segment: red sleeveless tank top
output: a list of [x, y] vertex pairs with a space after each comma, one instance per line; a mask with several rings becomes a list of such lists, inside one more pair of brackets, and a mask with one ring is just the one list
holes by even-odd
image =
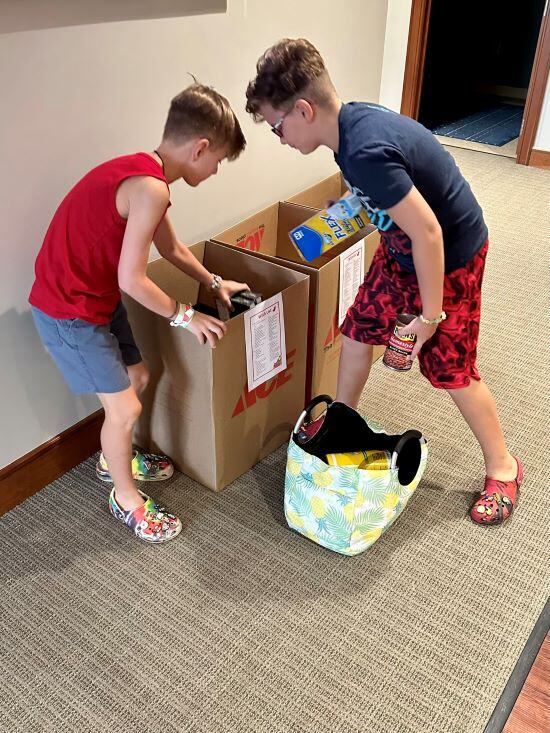
[[31, 304], [53, 318], [79, 318], [94, 324], [108, 324], [121, 298], [118, 282], [118, 267], [126, 222], [116, 209], [116, 193], [121, 181], [133, 176], [150, 176], [167, 182], [161, 166], [149, 154], [141, 153], [123, 156], [104, 163], [93, 169], [79, 181], [67, 195], [54, 214], [35, 264], [36, 278], [29, 297]]

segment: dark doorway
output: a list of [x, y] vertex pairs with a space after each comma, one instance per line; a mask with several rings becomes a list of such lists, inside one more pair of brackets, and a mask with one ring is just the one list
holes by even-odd
[[546, 0], [524, 0], [520, 6], [513, 4], [507, 6], [499, 0], [464, 0], [454, 7], [454, 13], [446, 0], [432, 0], [418, 118], [420, 122], [437, 134], [498, 146], [502, 146], [519, 136], [544, 8]]

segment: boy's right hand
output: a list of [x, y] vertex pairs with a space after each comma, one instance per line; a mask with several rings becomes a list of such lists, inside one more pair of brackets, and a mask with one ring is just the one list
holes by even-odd
[[218, 341], [222, 339], [226, 332], [227, 328], [223, 322], [213, 317], [195, 311], [192, 319], [187, 328], [190, 331], [195, 334], [200, 344], [204, 344], [208, 341], [212, 349], [215, 348]]

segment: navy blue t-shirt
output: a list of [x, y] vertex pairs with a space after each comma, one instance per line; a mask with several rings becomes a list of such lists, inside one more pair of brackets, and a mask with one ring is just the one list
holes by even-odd
[[450, 272], [466, 264], [482, 246], [488, 235], [481, 208], [452, 157], [429, 130], [414, 120], [376, 104], [352, 102], [342, 105], [339, 116], [339, 149], [335, 159], [342, 172], [349, 189], [360, 198], [373, 224], [381, 231], [382, 240], [389, 253], [405, 270], [414, 271], [410, 239], [393, 221], [386, 211], [401, 201], [414, 184], [434, 212], [442, 229], [445, 255], [445, 273]]

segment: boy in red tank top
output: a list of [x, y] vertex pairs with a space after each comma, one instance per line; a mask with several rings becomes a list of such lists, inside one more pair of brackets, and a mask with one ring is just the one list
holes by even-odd
[[170, 205], [169, 185], [180, 178], [193, 187], [215, 174], [222, 159], [236, 160], [246, 145], [242, 130], [227, 100], [209, 87], [193, 84], [172, 100], [161, 143], [155, 151], [124, 156], [99, 165], [78, 182], [61, 203], [52, 220], [35, 264], [36, 278], [29, 297], [36, 326], [46, 347], [74, 393], [97, 393], [106, 414], [101, 433], [102, 452], [96, 468], [98, 477], [114, 484], [108, 503], [112, 514], [130, 528], [142, 540], [159, 543], [178, 536], [182, 522], [137, 488], [134, 480], [157, 481], [171, 477], [174, 468], [168, 457], [132, 451], [132, 431], [141, 411], [140, 396], [147, 385], [149, 374], [133, 337], [121, 298], [121, 291], [168, 320], [170, 325], [189, 329], [200, 342], [215, 347], [226, 331], [222, 321], [194, 311], [190, 305], [176, 302], [147, 277], [147, 262], [153, 240], [160, 254], [185, 273], [209, 288], [230, 307], [230, 296], [247, 288], [247, 284], [223, 280], [216, 274], [209, 272], [177, 237], [166, 211]]

